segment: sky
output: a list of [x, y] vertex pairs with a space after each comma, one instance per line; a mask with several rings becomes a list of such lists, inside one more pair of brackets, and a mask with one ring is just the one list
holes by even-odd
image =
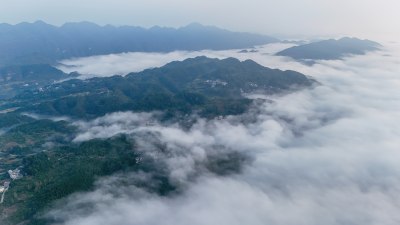
[[42, 20], [51, 24], [60, 25], [66, 22], [89, 21], [101, 24], [126, 25], [134, 25], [150, 27], [155, 25], [177, 27], [196, 22], [208, 25], [213, 25], [237, 31], [246, 31], [272, 35], [279, 37], [288, 37], [295, 38], [304, 37], [341, 36], [345, 35], [373, 39], [382, 39], [395, 41], [400, 35], [400, 15], [398, 11], [400, 4], [399, 0], [259, 0], [168, 0], [148, 0], [144, 1], [134, 0], [71, 0], [65, 1], [43, 0], [0, 0], [0, 22], [15, 24], [23, 21], [32, 22], [38, 20]]

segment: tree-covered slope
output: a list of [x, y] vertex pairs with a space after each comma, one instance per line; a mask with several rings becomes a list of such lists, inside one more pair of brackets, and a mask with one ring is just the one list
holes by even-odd
[[197, 111], [204, 115], [233, 114], [243, 113], [251, 101], [243, 96], [247, 93], [260, 92], [269, 94], [280, 93], [297, 88], [303, 88], [311, 85], [315, 82], [302, 74], [294, 71], [285, 71], [269, 69], [249, 60], [242, 62], [233, 58], [229, 58], [221, 60], [202, 57], [198, 57], [178, 62], [172, 62], [160, 68], [146, 70], [142, 72], [129, 74], [125, 77], [117, 76], [106, 78], [96, 78], [88, 80], [72, 80], [48, 86], [40, 91], [28, 91], [18, 96], [12, 104], [7, 105], [7, 107], [20, 107], [20, 111], [31, 111], [42, 114], [55, 115], [65, 115], [76, 117], [87, 118], [101, 116], [111, 112], [131, 110], [136, 111], [147, 111], [166, 110], [171, 112], [190, 113]]
[[67, 74], [48, 64], [34, 64], [32, 65], [17, 65], [0, 67], [0, 99], [4, 99], [11, 98], [20, 93], [26, 90], [39, 89], [44, 86], [51, 84], [55, 82], [75, 77], [75, 73]]

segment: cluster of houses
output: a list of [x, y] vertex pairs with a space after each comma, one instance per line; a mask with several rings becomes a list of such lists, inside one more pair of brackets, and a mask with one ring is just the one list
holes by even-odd
[[[11, 181], [4, 181], [3, 185], [0, 184], [0, 195], [1, 193], [0, 200], [0, 204], [3, 203], [4, 199], [5, 191], [6, 193], [10, 186]], [[20, 169], [16, 168], [18, 169], [13, 170], [9, 170], [8, 173], [10, 177], [12, 180], [16, 180], [21, 178], [23, 177], [21, 173]]]
[[21, 172], [20, 169], [16, 168], [18, 169], [13, 170], [9, 170], [8, 173], [11, 179], [14, 180], [22, 178]]

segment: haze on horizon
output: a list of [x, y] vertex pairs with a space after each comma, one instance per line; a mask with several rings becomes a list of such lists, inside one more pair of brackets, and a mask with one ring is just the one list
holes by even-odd
[[1, 2], [0, 15], [0, 22], [14, 24], [22, 22], [32, 22], [40, 19], [51, 24], [60, 25], [66, 22], [88, 21], [100, 24], [127, 25], [134, 25], [146, 27], [156, 26], [154, 25], [177, 27], [183, 26], [193, 22], [197, 22], [208, 25], [213, 25], [232, 30], [253, 32], [271, 35], [282, 38], [320, 37], [329, 36], [354, 36], [371, 39], [395, 41], [400, 35], [400, 15], [397, 11], [400, 7], [400, 2], [395, 0], [279, 0], [239, 0], [235, 1], [223, 0], [193, 0], [189, 1], [179, 0], [164, 1], [160, 0], [149, 0], [145, 2], [136, 0], [116, 0], [112, 1], [100, 0], [74, 0], [64, 1], [42, 0], [5, 0]]

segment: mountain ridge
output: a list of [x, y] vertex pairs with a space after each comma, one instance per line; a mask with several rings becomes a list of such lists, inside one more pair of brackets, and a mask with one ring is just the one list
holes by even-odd
[[33, 23], [20, 23], [15, 25], [5, 24], [0, 24], [0, 66], [18, 64], [53, 64], [60, 60], [76, 57], [81, 57], [128, 52], [169, 52], [179, 50], [195, 51], [208, 49], [215, 50], [237, 49], [251, 47], [280, 41], [278, 39], [264, 35], [254, 34], [242, 32], [234, 32], [211, 26], [206, 26], [195, 23], [179, 28], [157, 27], [153, 27], [148, 29], [135, 26], [117, 26], [109, 25], [101, 26], [90, 22], [68, 23], [61, 26], [56, 26], [48, 24], [42, 21], [38, 21]]
[[194, 58], [190, 58], [182, 61], [174, 61], [162, 67], [150, 69], [135, 73], [130, 73], [124, 77], [120, 76], [101, 78], [94, 78], [86, 80], [71, 80], [50, 85], [39, 90], [28, 90], [15, 98], [13, 103], [2, 107], [19, 107], [22, 111], [27, 110], [35, 113], [62, 116], [71, 116], [81, 118], [92, 118], [119, 111], [128, 111], [147, 112], [161, 110], [168, 110], [175, 112], [191, 113], [197, 110], [203, 111], [203, 115], [212, 116], [223, 114], [239, 114], [244, 112], [251, 101], [242, 95], [247, 93], [260, 92], [268, 94], [274, 94], [289, 91], [296, 87], [300, 88], [312, 86], [315, 82], [304, 75], [294, 71], [283, 71], [264, 67], [251, 60], [247, 60], [242, 62], [234, 58], [214, 59], [202, 56]]
[[333, 60], [340, 59], [348, 55], [360, 55], [364, 54], [369, 51], [374, 51], [378, 49], [383, 46], [376, 42], [365, 39], [364, 40], [356, 38], [345, 37], [338, 39], [331, 39], [319, 41], [301, 45], [295, 46], [281, 51], [275, 54], [281, 56], [285, 56], [293, 58], [297, 60]]

